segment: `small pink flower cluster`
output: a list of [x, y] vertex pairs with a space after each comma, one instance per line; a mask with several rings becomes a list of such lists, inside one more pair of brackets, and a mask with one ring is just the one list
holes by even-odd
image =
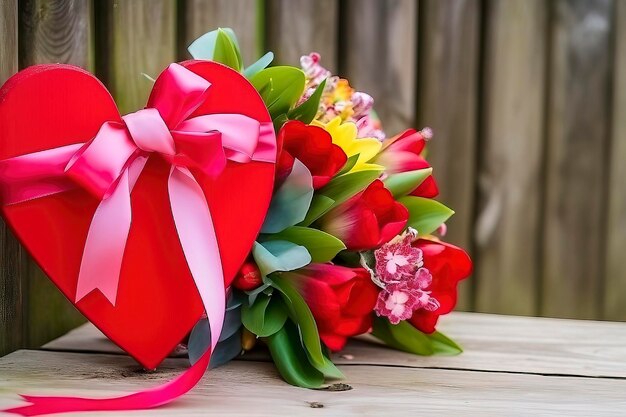
[[411, 318], [414, 312], [419, 309], [424, 309], [428, 311], [433, 311], [439, 308], [439, 302], [431, 296], [431, 291], [427, 291], [432, 283], [432, 276], [429, 270], [423, 266], [423, 251], [410, 245], [417, 235], [414, 231], [410, 231], [403, 235], [382, 246], [374, 252], [376, 263], [375, 272], [377, 277], [384, 286], [379, 294], [375, 308], [376, 315], [387, 317], [392, 324], [397, 324], [401, 321]]
[[387, 137], [382, 130], [380, 121], [373, 110], [374, 99], [368, 94], [356, 91], [349, 85], [348, 81], [334, 75], [320, 64], [320, 54], [313, 52], [308, 55], [302, 56], [300, 60], [301, 66], [305, 74], [307, 81], [305, 92], [300, 102], [304, 101], [310, 97], [322, 81], [327, 80], [320, 102], [320, 108], [316, 119], [324, 123], [328, 122], [338, 116], [344, 121], [351, 121], [356, 123], [358, 129], [357, 138], [364, 138], [368, 137], [383, 140]]

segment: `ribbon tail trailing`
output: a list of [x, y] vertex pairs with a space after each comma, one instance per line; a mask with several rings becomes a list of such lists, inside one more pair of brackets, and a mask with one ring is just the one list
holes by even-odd
[[182, 248], [208, 316], [211, 332], [211, 345], [198, 361], [175, 379], [157, 387], [127, 395], [111, 398], [96, 398], [29, 396], [23, 395], [22, 398], [32, 404], [9, 409], [3, 411], [24, 416], [32, 416], [66, 412], [89, 411], [137, 410], [153, 408], [170, 402], [192, 389], [201, 379], [209, 365], [211, 354], [219, 340], [225, 313], [225, 297], [224, 282], [218, 245], [212, 220], [204, 194], [202, 190], [189, 171], [182, 167], [172, 167], [168, 183], [173, 217], [177, 228]]

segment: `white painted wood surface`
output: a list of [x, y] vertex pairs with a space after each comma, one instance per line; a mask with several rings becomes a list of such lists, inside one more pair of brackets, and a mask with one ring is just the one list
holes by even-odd
[[[132, 415], [219, 416], [243, 415], [250, 416], [377, 416], [381, 415], [410, 416], [433, 414], [451, 416], [550, 415], [587, 416], [624, 415], [626, 407], [626, 324], [603, 322], [531, 318], [465, 313], [453, 313], [442, 321], [441, 329], [461, 343], [466, 353], [455, 357], [417, 357], [381, 347], [368, 340], [354, 341], [335, 359], [353, 390], [338, 392], [302, 389], [289, 386], [281, 380], [263, 352], [254, 353], [208, 373], [198, 387], [185, 397], [166, 408], [134, 413]], [[66, 394], [95, 397], [129, 392], [171, 379], [187, 366], [186, 359], [167, 359], [157, 372], [147, 373], [90, 325], [86, 325], [44, 346], [42, 350], [22, 350], [0, 359], [0, 409], [20, 402], [17, 393]], [[78, 412], [77, 416], [96, 415]]]

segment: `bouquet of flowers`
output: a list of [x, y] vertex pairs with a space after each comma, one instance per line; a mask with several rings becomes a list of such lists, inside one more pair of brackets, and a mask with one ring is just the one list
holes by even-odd
[[[212, 361], [214, 367], [250, 349], [260, 340], [267, 345], [278, 371], [288, 383], [303, 387], [319, 387], [329, 378], [342, 378], [341, 373], [332, 363], [328, 352], [341, 351], [349, 337], [370, 333], [390, 347], [420, 355], [461, 353], [460, 347], [436, 329], [439, 316], [449, 313], [456, 304], [457, 283], [469, 275], [473, 265], [464, 250], [440, 241], [446, 230], [445, 222], [454, 212], [436, 200], [438, 189], [429, 164], [424, 157], [426, 145], [433, 135], [429, 128], [418, 131], [411, 129], [392, 137], [386, 135], [373, 109], [374, 99], [366, 93], [355, 91], [347, 80], [333, 75], [321, 65], [319, 55], [315, 53], [301, 57], [301, 68], [286, 66], [268, 67], [274, 57], [270, 52], [244, 70], [235, 34], [229, 29], [218, 29], [199, 38], [188, 48], [194, 58], [220, 62], [242, 72], [257, 90], [268, 108], [277, 134], [278, 152], [274, 191], [267, 216], [249, 257], [232, 284], [224, 327]], [[208, 322], [203, 319], [193, 330], [188, 345], [192, 363], [206, 350], [210, 339]]]
[[436, 330], [438, 318], [454, 309], [458, 282], [470, 275], [472, 264], [465, 251], [440, 240], [453, 211], [434, 199], [439, 191], [423, 152], [433, 132], [410, 130], [388, 138], [373, 110], [373, 99], [325, 69], [316, 53], [301, 58], [301, 67], [271, 66], [271, 52], [244, 68], [234, 32], [220, 28], [199, 38], [188, 48], [195, 60], [170, 64], [156, 79], [146, 107], [122, 117], [108, 91], [92, 74], [70, 65], [53, 64], [32, 66], [11, 77], [0, 90], [0, 210], [15, 234], [57, 287], [99, 329], [146, 368], [153, 369], [176, 347], [187, 349], [191, 366], [170, 382], [132, 394], [110, 398], [22, 396], [30, 404], [4, 410], [25, 416], [74, 411], [146, 409], [166, 404], [195, 387], [209, 366], [222, 364], [251, 349], [259, 341], [266, 344], [280, 374], [288, 383], [311, 389], [343, 376], [331, 361], [331, 352], [342, 350], [350, 337], [368, 333], [393, 348], [421, 355], [460, 353], [460, 347]]

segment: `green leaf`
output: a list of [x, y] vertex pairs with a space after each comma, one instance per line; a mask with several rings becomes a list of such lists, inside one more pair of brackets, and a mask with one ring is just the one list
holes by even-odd
[[432, 168], [425, 168], [427, 169], [422, 169], [389, 175], [384, 181], [385, 186], [392, 194], [396, 199], [407, 195], [416, 189], [432, 172]]
[[244, 76], [249, 79], [255, 75], [260, 71], [264, 69], [273, 61], [274, 57], [273, 52], [268, 52], [260, 58], [255, 62], [249, 66], [244, 70]]
[[[305, 77], [303, 71], [297, 68], [288, 66], [277, 66], [264, 69], [255, 74], [250, 80], [253, 85], [261, 95], [273, 120], [281, 114], [285, 114], [297, 103], [303, 92], [305, 84]], [[264, 87], [271, 82], [272, 86], [269, 91]]]
[[305, 218], [302, 222], [297, 225], [302, 226], [308, 226], [328, 211], [334, 204], [335, 200], [323, 195], [319, 194], [314, 194], [309, 210]]
[[270, 279], [274, 285], [282, 294], [289, 311], [290, 318], [297, 324], [300, 330], [303, 343], [310, 356], [311, 363], [316, 367], [322, 367], [326, 366], [316, 322], [307, 304], [295, 287], [295, 283], [294, 279], [290, 279], [291, 274], [286, 273], [284, 274], [274, 274]]
[[459, 345], [439, 331], [435, 331], [435, 332], [428, 336], [432, 343], [435, 353], [446, 355], [457, 355], [463, 352], [463, 349]]
[[314, 192], [312, 176], [310, 172], [303, 163], [295, 159], [292, 171], [281, 186], [275, 191], [262, 228], [260, 233], [277, 233], [304, 220], [311, 204]]
[[234, 31], [229, 28], [221, 28], [216, 30], [206, 33], [194, 41], [188, 48], [188, 50], [194, 59], [211, 60], [217, 61], [229, 66], [241, 72], [242, 64], [242, 60], [239, 46]]
[[292, 226], [276, 234], [268, 235], [264, 235], [262, 239], [273, 240], [280, 240], [289, 241], [306, 248], [310, 254], [313, 263], [323, 263], [331, 261], [340, 251], [346, 248], [342, 241], [327, 233], [317, 229], [297, 226]]
[[453, 215], [455, 212], [441, 203], [431, 199], [412, 196], [406, 196], [397, 200], [406, 207], [409, 212], [408, 227], [412, 227], [418, 231], [419, 235], [427, 235], [433, 232], [443, 223]]
[[320, 100], [326, 84], [326, 80], [323, 80], [318, 86], [312, 95], [304, 102], [298, 106], [289, 111], [288, 115], [289, 119], [302, 121], [304, 123], [309, 124], [314, 119], [317, 114], [319, 107]]
[[346, 162], [342, 168], [335, 176], [339, 176], [348, 173], [356, 164], [358, 160], [360, 154], [356, 154], [349, 157]]
[[286, 382], [293, 385], [305, 388], [319, 388], [324, 382], [324, 375], [311, 364], [307, 355], [301, 343], [296, 325], [289, 320], [283, 328], [265, 340], [277, 369]]
[[344, 379], [345, 375], [341, 372], [327, 355], [324, 355], [324, 366], [314, 366], [318, 371], [322, 372], [325, 378], [336, 379]]
[[232, 68], [240, 72], [243, 68], [241, 55], [233, 30], [218, 29], [212, 59], [217, 62], [219, 62]]
[[418, 330], [405, 320], [396, 325], [391, 324], [386, 318], [380, 317], [375, 317], [373, 323], [373, 328], [372, 335], [383, 341], [389, 346], [399, 350], [420, 355], [432, 355], [434, 351], [431, 341], [425, 334]]
[[381, 175], [382, 169], [372, 169], [370, 170], [356, 171], [333, 178], [327, 185], [318, 191], [322, 195], [334, 200], [333, 206], [337, 206], [363, 190]]
[[280, 330], [284, 325], [288, 316], [287, 311], [281, 297], [275, 297], [263, 295], [259, 295], [253, 305], [245, 304], [242, 308], [241, 315], [241, 319], [244, 326], [251, 332], [260, 337], [268, 337]]
[[311, 257], [306, 248], [287, 241], [276, 240], [261, 243], [255, 242], [252, 249], [252, 255], [262, 275], [266, 277], [271, 273], [277, 271], [288, 271], [300, 268], [307, 265], [311, 262]]

